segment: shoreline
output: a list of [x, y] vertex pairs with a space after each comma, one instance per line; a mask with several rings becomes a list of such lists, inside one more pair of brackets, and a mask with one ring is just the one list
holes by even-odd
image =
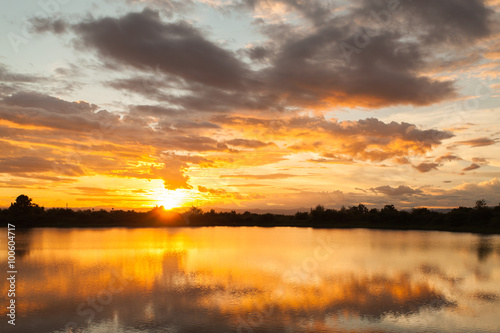
[[162, 207], [156, 207], [147, 212], [115, 210], [110, 211], [100, 210], [45, 209], [34, 204], [19, 205], [13, 204], [10, 209], [0, 210], [0, 220], [14, 225], [19, 229], [28, 229], [40, 227], [53, 228], [119, 228], [184, 227], [214, 227], [218, 226], [241, 227], [287, 227], [329, 229], [351, 229], [398, 230], [461, 232], [487, 235], [492, 234], [500, 234], [500, 206], [487, 207], [481, 199], [474, 208], [466, 207], [458, 207], [445, 213], [433, 211], [426, 208], [415, 208], [410, 211], [398, 210], [392, 205], [387, 205], [380, 209], [369, 209], [362, 204], [338, 210], [328, 209], [319, 205], [307, 212], [298, 212], [292, 215], [266, 213], [262, 214], [247, 212], [239, 213], [235, 211], [227, 212], [215, 212], [213, 209], [205, 213], [201, 208], [192, 207], [186, 212], [182, 213], [166, 210]]
[[[412, 231], [435, 232], [445, 232], [456, 233], [473, 234], [486, 236], [493, 235], [500, 235], [500, 228], [446, 228], [442, 227], [430, 228], [402, 227], [388, 226], [372, 226], [362, 225], [342, 226], [336, 225], [329, 226], [281, 224], [283, 225], [221, 225], [144, 225], [140, 226], [114, 225], [46, 225], [25, 227], [23, 226], [16, 226], [17, 230], [22, 230], [24, 231], [36, 229], [93, 229], [97, 230], [112, 229], [166, 229], [185, 228], [189, 229], [208, 228], [263, 228], [267, 229], [276, 228], [292, 228], [336, 230], [352, 230], [356, 229], [382, 231]], [[0, 228], [8, 228], [5, 226], [1, 226]]]

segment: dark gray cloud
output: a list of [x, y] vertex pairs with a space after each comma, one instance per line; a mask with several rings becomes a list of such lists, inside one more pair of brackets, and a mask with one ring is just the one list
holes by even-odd
[[290, 0], [238, 0], [229, 5], [230, 6], [255, 10], [261, 5], [267, 5], [275, 3], [283, 4], [291, 11], [297, 12], [317, 26], [323, 26], [331, 24], [333, 20], [343, 15], [356, 20], [356, 24], [361, 25], [375, 21], [380, 25], [385, 25], [385, 29], [413, 27], [412, 32], [423, 42], [434, 43], [450, 42], [459, 43], [485, 37], [490, 34], [494, 11], [488, 7], [485, 0], [443, 0], [438, 2], [431, 0], [399, 0], [395, 1], [383, 0], [360, 0], [348, 1], [351, 7], [346, 15], [337, 14], [345, 4], [332, 0], [312, 0], [308, 1]]
[[[400, 104], [427, 105], [452, 98], [457, 95], [453, 80], [434, 79], [425, 74], [438, 63], [453, 66], [467, 58], [469, 63], [481, 60], [462, 52], [455, 57], [449, 54], [449, 47], [461, 48], [465, 41], [471, 50], [477, 42], [492, 35], [492, 11], [480, 0], [407, 1], [395, 2], [358, 0], [342, 10], [333, 1], [316, 1], [280, 0], [288, 9], [301, 14], [312, 26], [283, 22], [269, 22], [263, 19], [256, 20], [255, 28], [270, 39], [234, 53], [209, 40], [202, 30], [185, 21], [170, 22], [162, 20], [159, 12], [149, 9], [116, 17], [88, 18], [76, 24], [65, 23], [59, 19], [33, 19], [32, 23], [35, 31], [61, 33], [69, 30], [76, 34], [75, 43], [80, 49], [94, 51], [101, 56], [103, 63], [117, 69], [124, 65], [154, 75], [154, 82], [139, 75], [106, 83], [114, 88], [142, 95], [185, 111], [231, 112], [237, 110], [281, 111], [299, 108], [328, 108], [340, 106], [354, 107], [361, 106], [373, 108]], [[224, 10], [239, 8], [253, 10], [263, 4], [271, 4], [270, 0], [244, 0], [231, 2]], [[239, 58], [245, 57], [265, 67], [254, 68]], [[172, 94], [171, 88], [182, 89], [184, 94]], [[176, 10], [177, 2], [170, 2], [166, 4]], [[441, 60], [446, 50], [446, 61]], [[446, 65], [438, 70], [447, 71]]]
[[267, 46], [257, 45], [258, 46], [253, 46], [246, 49], [242, 50], [243, 54], [253, 61], [260, 62], [265, 62], [269, 59], [274, 55], [274, 51], [271, 47]]
[[[491, 35], [492, 12], [482, 1], [451, 0], [439, 1], [354, 1], [351, 9], [339, 14], [334, 9], [338, 7], [327, 1], [300, 2], [293, 0], [279, 1], [314, 22], [316, 28], [305, 31], [291, 24], [283, 23], [270, 23], [260, 20], [258, 24], [260, 30], [281, 45], [268, 72], [270, 85], [281, 90], [282, 95], [286, 95], [289, 103], [310, 105], [316, 101], [326, 101], [332, 104], [355, 104], [373, 107], [397, 104], [409, 104], [422, 105], [431, 104], [457, 95], [452, 81], [437, 81], [418, 73], [434, 67], [437, 59], [442, 59], [442, 52], [452, 46], [460, 47], [466, 41], [469, 49], [478, 41]], [[251, 8], [271, 1], [263, 0], [241, 1]], [[455, 63], [448, 54], [447, 59], [450, 66]], [[470, 58], [467, 54], [460, 57]]]
[[74, 102], [68, 102], [60, 99], [35, 92], [19, 92], [3, 99], [4, 103], [10, 106], [17, 106], [27, 108], [40, 108], [50, 112], [62, 114], [76, 114], [88, 112], [93, 112], [98, 109], [97, 105], [91, 104], [84, 101]]
[[[420, 35], [422, 41], [434, 44], [438, 43], [449, 42], [456, 44], [461, 44], [483, 38], [488, 36], [492, 31], [491, 27], [494, 11], [486, 6], [485, 1], [481, 0], [443, 0], [439, 1], [427, 0], [411, 1], [413, 0], [401, 0], [401, 6], [404, 12], [406, 21], [415, 28], [415, 32]], [[379, 8], [384, 2], [380, 0], [374, 1], [363, 0], [366, 6], [378, 4]]]
[[[296, 33], [290, 28], [289, 35], [272, 61], [272, 66], [264, 71], [268, 84], [279, 92], [287, 104], [309, 107], [319, 106], [324, 107], [340, 105], [353, 106], [358, 105], [373, 107], [400, 104], [427, 105], [455, 96], [455, 89], [452, 81], [437, 81], [418, 73], [425, 68], [426, 58], [418, 42], [406, 40], [404, 34], [399, 31], [381, 31], [371, 38], [365, 35], [363, 43], [358, 43], [359, 28], [351, 21], [336, 19], [308, 34]], [[273, 29], [267, 25], [266, 29]], [[281, 25], [278, 29], [284, 29]]]
[[131, 13], [118, 18], [107, 17], [85, 21], [71, 26], [78, 36], [81, 47], [95, 50], [102, 56], [110, 58], [123, 64], [144, 70], [159, 70], [165, 73], [176, 75], [186, 80], [227, 89], [234, 89], [242, 86], [242, 81], [247, 70], [244, 64], [235, 57], [233, 53], [222, 48], [206, 39], [201, 31], [186, 21], [171, 23], [162, 22], [159, 13], [146, 8], [142, 13]]
[[254, 111], [258, 112], [275, 111], [283, 111], [283, 107], [280, 103], [279, 97], [271, 91], [261, 90], [262, 89], [254, 86], [255, 90], [250, 89], [239, 91], [226, 91], [212, 87], [202, 86], [192, 86], [191, 93], [179, 96], [170, 95], [161, 101], [172, 103], [179, 106], [186, 111], [202, 111], [222, 113], [229, 113], [237, 111]]
[[50, 128], [55, 128], [63, 130], [78, 131], [101, 129], [103, 121], [108, 121], [116, 120], [117, 116], [103, 110], [97, 112], [98, 106], [82, 101], [76, 102], [69, 102], [50, 96], [34, 92], [19, 92], [10, 96], [4, 98], [0, 105], [0, 119], [8, 120], [19, 124], [40, 126]]

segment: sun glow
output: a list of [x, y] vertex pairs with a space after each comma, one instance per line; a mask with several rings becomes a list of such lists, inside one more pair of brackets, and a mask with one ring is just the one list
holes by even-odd
[[159, 197], [157, 201], [157, 204], [164, 207], [164, 209], [168, 210], [182, 206], [185, 200], [186, 196], [186, 194], [178, 191], [167, 190], [163, 190], [160, 194], [159, 192]]

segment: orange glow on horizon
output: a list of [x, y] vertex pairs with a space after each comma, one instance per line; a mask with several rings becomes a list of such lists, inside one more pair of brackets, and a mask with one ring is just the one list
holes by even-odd
[[183, 191], [175, 190], [174, 191], [170, 190], [163, 189], [159, 191], [158, 196], [156, 200], [157, 205], [162, 206], [166, 210], [170, 210], [175, 208], [184, 207], [186, 203], [187, 198], [187, 194], [182, 192]]

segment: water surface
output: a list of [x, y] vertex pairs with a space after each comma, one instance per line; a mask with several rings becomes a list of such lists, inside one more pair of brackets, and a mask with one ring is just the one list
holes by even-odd
[[[88, 230], [38, 229], [17, 233], [17, 310], [16, 327], [7, 326], [6, 307], [8, 286], [5, 281], [1, 283], [2, 320], [1, 332], [45, 333], [68, 332], [67, 326], [79, 327], [81, 332], [101, 333], [200, 332], [500, 332], [500, 237], [434, 232], [355, 230], [319, 230], [300, 228], [218, 228], [128, 229]], [[7, 253], [2, 250], [0, 257], [2, 271], [6, 271]], [[0, 248], [6, 248], [5, 237], [0, 237]]]

